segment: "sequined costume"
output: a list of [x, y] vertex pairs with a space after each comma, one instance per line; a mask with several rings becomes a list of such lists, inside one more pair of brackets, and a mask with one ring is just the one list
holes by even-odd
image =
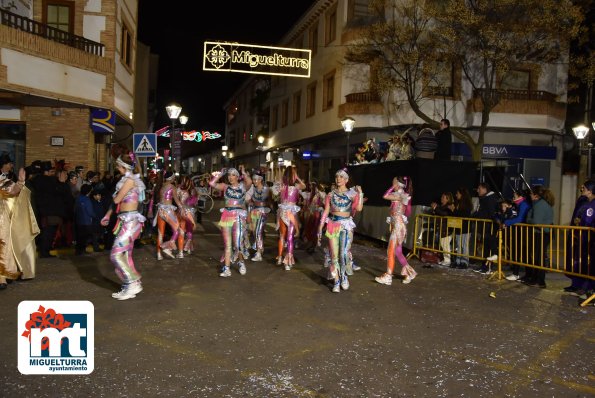
[[180, 228], [183, 232], [178, 235], [178, 247], [183, 247], [183, 250], [190, 254], [194, 250], [193, 237], [193, 232], [196, 226], [196, 222], [195, 217], [196, 209], [195, 207], [198, 201], [198, 195], [196, 190], [192, 189], [191, 192], [178, 188], [177, 191], [180, 201], [183, 205], [178, 211]]
[[250, 217], [251, 221], [250, 225], [254, 238], [253, 249], [262, 254], [264, 247], [263, 241], [266, 222], [267, 217], [271, 210], [268, 203], [270, 195], [269, 187], [265, 185], [260, 190], [254, 185], [252, 189], [252, 204], [250, 212]]
[[304, 240], [311, 243], [315, 244], [317, 240], [317, 231], [320, 220], [321, 215], [324, 209], [324, 203], [326, 195], [323, 191], [317, 191], [313, 196], [308, 198], [307, 204], [309, 212], [309, 217], [307, 218], [304, 233]]
[[[110, 258], [115, 267], [116, 273], [122, 282], [124, 287], [128, 286], [133, 283], [140, 281], [141, 276], [135, 267], [132, 255], [135, 241], [142, 231], [143, 225], [146, 219], [142, 214], [136, 211], [120, 211], [117, 216], [117, 221], [114, 231], [115, 238], [112, 246]], [[134, 182], [134, 186], [126, 194], [120, 203], [137, 203], [144, 199], [145, 186], [139, 174], [134, 174], [130, 171], [127, 171], [117, 184], [113, 196], [116, 197], [119, 191], [127, 180], [132, 179]]]
[[390, 211], [390, 215], [386, 220], [390, 227], [390, 235], [387, 252], [387, 269], [386, 273], [379, 277], [374, 278], [379, 283], [387, 285], [392, 285], [392, 276], [394, 271], [395, 261], [395, 257], [397, 258], [402, 267], [400, 275], [404, 276], [403, 283], [410, 283], [417, 275], [416, 271], [409, 265], [407, 260], [402, 251], [402, 245], [406, 239], [408, 219], [406, 215], [411, 197], [403, 188], [404, 184], [399, 183], [397, 190], [392, 187], [385, 192], [383, 199], [391, 200]]
[[245, 209], [245, 202], [246, 190], [242, 182], [236, 187], [226, 184], [223, 193], [225, 206], [221, 210], [222, 215], [219, 224], [220, 225], [224, 244], [224, 252], [221, 258], [221, 262], [224, 262], [227, 253], [232, 262], [237, 262], [241, 253], [244, 259], [249, 258], [248, 248], [244, 244], [244, 235], [246, 232], [247, 211]]
[[15, 279], [19, 277], [30, 279], [35, 277], [36, 255], [35, 237], [40, 232], [30, 201], [31, 191], [24, 185], [19, 192], [14, 182], [1, 173], [0, 178], [0, 277]]
[[[170, 184], [162, 189], [162, 201], [157, 206], [158, 210], [156, 219], [158, 231], [157, 240], [157, 257], [161, 259], [161, 253], [162, 249], [167, 249], [166, 253], [171, 256], [171, 250], [175, 250], [179, 234], [183, 234], [180, 228], [180, 224], [177, 217], [176, 212], [177, 206], [170, 204], [173, 198], [175, 187]], [[170, 240], [163, 242], [166, 225], [169, 225], [172, 231]], [[178, 244], [179, 251], [183, 250], [183, 246]], [[162, 203], [166, 201], [170, 203]]]
[[328, 245], [331, 259], [329, 271], [329, 279], [333, 279], [338, 283], [347, 284], [347, 275], [353, 275], [352, 263], [350, 253], [351, 246], [353, 239], [353, 231], [355, 224], [351, 216], [341, 216], [333, 214], [335, 213], [351, 213], [353, 209], [358, 207], [361, 198], [357, 191], [352, 188], [344, 192], [334, 190], [326, 196], [325, 206], [329, 207], [330, 213], [327, 220], [321, 221], [326, 223], [326, 231], [325, 235], [329, 241]]
[[[278, 253], [278, 264], [283, 263], [288, 268], [292, 267], [295, 263], [294, 254], [294, 235], [299, 235], [299, 224], [297, 218], [297, 214], [301, 208], [297, 204], [299, 198], [300, 192], [297, 186], [287, 185], [283, 184], [280, 188], [280, 203], [278, 207], [278, 224], [279, 230]], [[284, 257], [283, 250], [286, 245], [287, 251]]]

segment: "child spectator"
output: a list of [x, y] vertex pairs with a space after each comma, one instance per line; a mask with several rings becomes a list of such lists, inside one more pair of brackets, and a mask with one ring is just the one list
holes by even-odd
[[82, 184], [80, 194], [76, 199], [75, 214], [76, 230], [77, 234], [75, 250], [75, 255], [79, 256], [85, 253], [88, 240], [93, 234], [93, 220], [95, 216], [92, 202], [89, 196], [92, 190], [91, 184]]
[[93, 231], [92, 240], [94, 252], [102, 251], [98, 244], [103, 237], [103, 233], [104, 227], [100, 224], [101, 216], [107, 212], [102, 199], [103, 194], [103, 190], [98, 189], [94, 189], [91, 194], [92, 198], [92, 204], [94, 212], [93, 224], [92, 229]]

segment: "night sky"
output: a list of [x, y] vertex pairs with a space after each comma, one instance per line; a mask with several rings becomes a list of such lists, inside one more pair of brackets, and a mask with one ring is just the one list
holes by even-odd
[[[138, 40], [151, 47], [151, 52], [160, 56], [157, 95], [158, 113], [155, 127], [160, 128], [170, 123], [164, 107], [172, 102], [178, 102], [183, 108], [182, 113], [189, 117], [187, 129], [218, 131], [223, 134], [225, 115], [222, 107], [245, 78], [251, 75], [227, 72], [202, 72], [203, 44], [205, 40], [214, 41], [234, 41], [250, 44], [277, 45], [279, 41], [314, 2], [313, 0], [295, 0], [287, 2], [271, 1], [217, 1], [213, 2], [175, 1], [157, 2], [143, 0], [139, 2]], [[200, 13], [190, 9], [201, 8]]]

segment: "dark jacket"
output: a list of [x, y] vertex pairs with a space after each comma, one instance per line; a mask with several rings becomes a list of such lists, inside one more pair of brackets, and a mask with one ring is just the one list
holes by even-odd
[[[64, 191], [60, 185], [60, 183], [55, 176], [45, 175], [39, 175], [32, 180], [33, 189], [34, 187], [35, 201], [39, 217], [42, 219], [45, 217], [53, 216], [63, 218], [66, 216], [66, 204], [67, 198], [64, 197]], [[67, 195], [71, 195], [69, 191]]]
[[448, 127], [446, 129], [438, 131], [435, 135], [437, 142], [437, 148], [435, 154], [435, 160], [451, 160], [452, 133]]
[[487, 219], [492, 220], [494, 216], [499, 210], [498, 199], [497, 195], [493, 191], [489, 191], [485, 196], [479, 196], [479, 207], [477, 211], [473, 213], [473, 218]]
[[93, 225], [93, 222], [96, 217], [92, 202], [92, 200], [87, 196], [82, 194], [77, 197], [75, 209], [75, 216], [76, 224], [79, 225], [88, 226]]

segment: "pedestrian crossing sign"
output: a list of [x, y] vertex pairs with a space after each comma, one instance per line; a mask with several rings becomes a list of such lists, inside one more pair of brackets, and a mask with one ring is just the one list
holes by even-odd
[[134, 152], [136, 156], [145, 157], [149, 157], [156, 156], [157, 152], [157, 138], [155, 133], [134, 133], [133, 136], [133, 142]]

